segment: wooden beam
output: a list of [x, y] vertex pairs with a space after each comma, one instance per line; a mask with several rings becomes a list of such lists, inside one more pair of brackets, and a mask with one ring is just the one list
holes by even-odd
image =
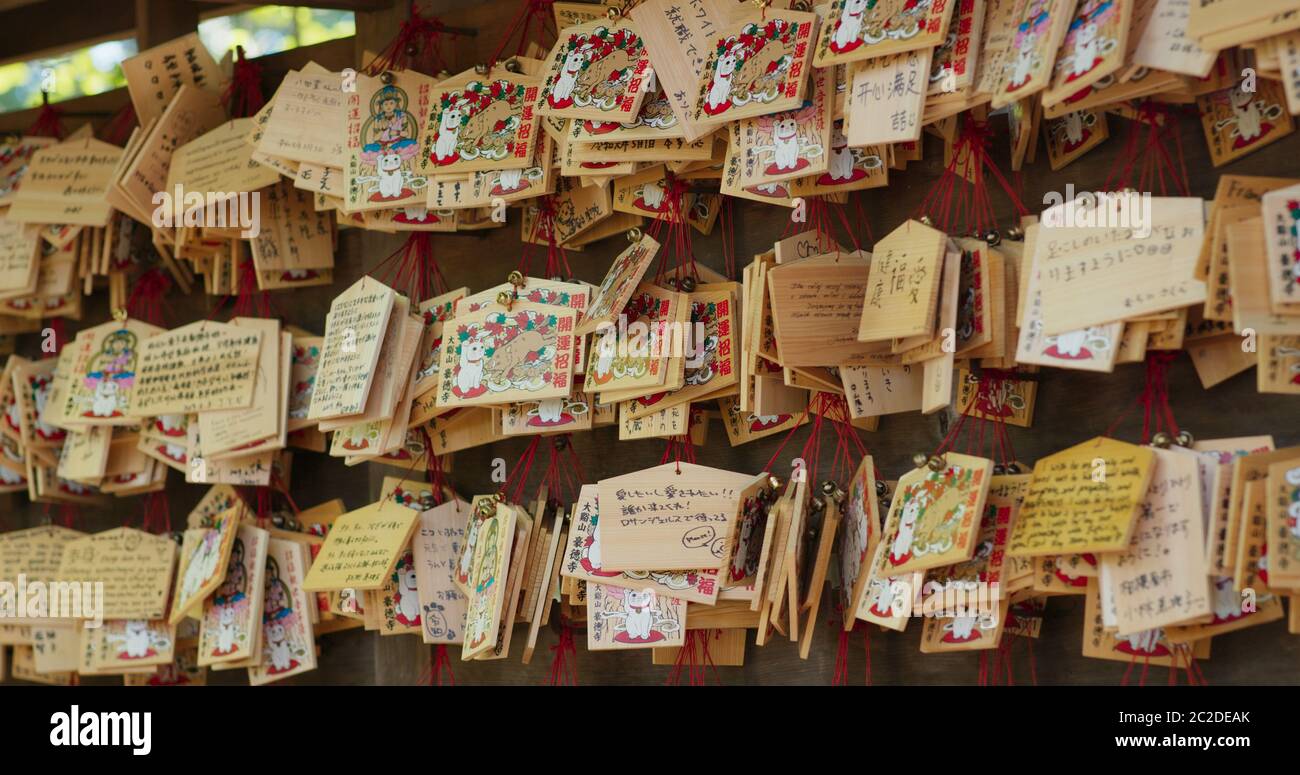
[[342, 10], [358, 12], [368, 12], [385, 10], [393, 6], [398, 0], [306, 0], [299, 2], [231, 2], [231, 0], [193, 0], [193, 2], [205, 5], [226, 5], [239, 6], [241, 10], [256, 6], [271, 5], [289, 5], [301, 7], [330, 10]]
[[197, 4], [172, 0], [135, 0], [136, 37], [139, 50], [143, 51], [196, 30], [198, 25], [200, 8]]
[[102, 41], [130, 37], [135, 26], [136, 0], [97, 0], [91, 13], [85, 0], [46, 0], [42, 2], [13, 7], [0, 12], [0, 64], [49, 56]]

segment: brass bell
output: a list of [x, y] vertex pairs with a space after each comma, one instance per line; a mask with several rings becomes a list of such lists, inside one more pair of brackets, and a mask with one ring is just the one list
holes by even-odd
[[827, 495], [832, 495], [838, 487], [835, 482], [831, 480], [825, 480], [821, 485], [821, 492]]
[[774, 474], [769, 474], [769, 484], [773, 491], [781, 489], [782, 484], [782, 480]]
[[1004, 465], [1000, 464], [993, 464], [992, 470], [994, 475], [1002, 475], [1006, 473], [1006, 469]]
[[635, 243], [641, 240], [643, 235], [640, 229], [635, 226], [627, 231], [626, 235], [629, 242], [631, 243]]
[[929, 457], [927, 464], [930, 470], [937, 473], [943, 471], [946, 467], [946, 461], [943, 456], [935, 455]]
[[1190, 448], [1194, 442], [1194, 436], [1188, 430], [1180, 430], [1175, 437], [1175, 443], [1180, 446]]
[[518, 270], [514, 270], [509, 273], [507, 279], [508, 283], [514, 286], [524, 286], [524, 276], [522, 272]]
[[1024, 235], [1023, 230], [1017, 226], [1011, 226], [1006, 231], [1006, 235], [1007, 239], [1018, 241], [1023, 239]]
[[678, 284], [681, 291], [688, 293], [693, 292], [697, 286], [696, 280], [693, 277], [688, 276], [681, 278]]
[[1151, 446], [1167, 449], [1172, 443], [1173, 439], [1168, 433], [1161, 431], [1153, 435], [1151, 439]]
[[928, 461], [928, 456], [923, 453], [917, 452], [919, 453], [914, 454], [912, 459], [915, 467], [920, 468], [926, 465]]
[[513, 300], [513, 296], [510, 291], [503, 290], [498, 293], [496, 300], [499, 305], [509, 307]]
[[619, 8], [611, 6], [607, 11], [607, 16], [611, 21], [615, 21], [619, 19], [621, 15], [621, 12]]
[[521, 66], [517, 58], [513, 57], [506, 61], [504, 66], [507, 72], [519, 74], [521, 71]]
[[383, 84], [387, 85], [391, 85], [394, 80], [394, 75], [389, 71], [385, 71], [380, 74], [380, 79]]
[[486, 75], [489, 69], [487, 65], [481, 63], [474, 66], [475, 73], [479, 75]]
[[996, 229], [990, 230], [984, 234], [983, 239], [990, 247], [996, 247], [1001, 241], [1001, 235]]
[[888, 485], [882, 480], [875, 480], [875, 488], [877, 496], [883, 497], [888, 494]]

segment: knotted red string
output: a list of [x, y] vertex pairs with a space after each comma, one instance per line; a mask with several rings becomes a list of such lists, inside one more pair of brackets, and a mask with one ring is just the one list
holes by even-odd
[[676, 660], [665, 685], [681, 686], [682, 668], [686, 668], [688, 685], [693, 686], [705, 686], [709, 675], [706, 669], [711, 670], [714, 684], [721, 685], [719, 674], [709, 652], [709, 640], [721, 637], [721, 630], [689, 630], [686, 634], [683, 645], [679, 650]]
[[138, 123], [138, 119], [134, 109], [134, 104], [128, 100], [101, 128], [99, 135], [100, 139], [111, 144], [121, 147], [125, 146]]
[[169, 275], [158, 267], [152, 267], [139, 274], [133, 284], [126, 303], [126, 311], [129, 317], [165, 328], [170, 309], [165, 297], [172, 286], [172, 281]]
[[566, 433], [552, 437], [547, 466], [544, 472], [542, 481], [546, 484], [551, 497], [567, 502], [574, 500], [585, 478], [580, 462], [573, 447], [571, 434]]
[[418, 685], [431, 686], [456, 685], [455, 679], [446, 644], [439, 644], [432, 649], [429, 660], [417, 681]]
[[816, 247], [822, 253], [838, 252], [839, 243], [834, 236], [836, 223], [842, 228], [854, 250], [861, 250], [861, 245], [842, 204], [828, 200], [825, 196], [818, 195], [805, 198], [804, 206], [806, 219], [802, 222], [791, 219], [787, 224], [782, 237], [783, 239], [808, 230], [810, 225], [816, 236]]
[[737, 280], [737, 268], [736, 264], [734, 215], [733, 210], [733, 198], [723, 195], [719, 215], [721, 223], [720, 236], [722, 243], [725, 270], [727, 278]]
[[[979, 373], [976, 389], [970, 402], [961, 409], [957, 421], [949, 430], [933, 454], [940, 455], [949, 450], [955, 449], [962, 434], [965, 429], [967, 454], [989, 457], [1005, 465], [1016, 459], [1005, 417], [995, 412], [991, 421], [986, 413], [979, 408], [983, 405], [993, 407], [1000, 404], [1009, 390], [1009, 381], [1022, 379], [1026, 376], [1005, 370], [985, 369]], [[989, 436], [986, 444], [986, 430]], [[972, 420], [968, 426], [967, 419]]]
[[680, 464], [683, 459], [692, 464], [696, 462], [696, 457], [694, 447], [688, 435], [666, 437], [664, 451], [661, 457], [660, 464], [666, 464], [671, 460], [675, 462], [677, 474], [681, 473]]
[[243, 118], [252, 116], [259, 112], [265, 105], [261, 84], [262, 69], [260, 64], [245, 57], [243, 46], [236, 46], [232, 70], [232, 78], [222, 97], [222, 101], [232, 118]]
[[411, 232], [402, 245], [372, 269], [368, 274], [381, 282], [405, 294], [410, 300], [423, 301], [447, 292], [447, 286], [434, 252], [432, 235], [428, 232]]
[[142, 529], [148, 532], [158, 534], [167, 534], [171, 533], [170, 509], [165, 489], [147, 493], [144, 498], [142, 504]]
[[549, 50], [551, 46], [549, 41], [554, 40], [558, 34], [553, 18], [552, 8], [554, 0], [524, 0], [510, 23], [488, 62], [489, 71], [500, 59], [518, 32], [519, 36], [514, 55], [523, 55], [529, 42], [537, 42], [541, 47]]
[[66, 325], [62, 316], [49, 320], [49, 327], [52, 338], [53, 347], [52, 351], [47, 352], [42, 347], [42, 358], [56, 358], [59, 354], [66, 341]]
[[[1130, 123], [1123, 148], [1115, 158], [1104, 184], [1104, 191], [1131, 190], [1169, 195], [1171, 188], [1175, 195], [1190, 196], [1189, 180], [1182, 145], [1177, 107], [1148, 100], [1144, 100], [1136, 106], [1137, 116]], [[1173, 144], [1174, 154], [1170, 155], [1169, 144]]]
[[458, 36], [457, 31], [449, 29], [436, 17], [422, 15], [417, 2], [412, 2], [410, 15], [402, 24], [398, 33], [364, 70], [370, 76], [393, 70], [414, 70], [430, 76], [447, 69], [441, 51], [441, 40], [443, 35]]
[[1180, 432], [1169, 401], [1168, 372], [1176, 356], [1176, 351], [1153, 351], [1146, 356], [1146, 371], [1144, 388], [1133, 403], [1122, 411], [1103, 434], [1111, 438], [1120, 424], [1136, 406], [1142, 406], [1143, 418], [1141, 444], [1149, 443], [1154, 432], [1166, 432], [1175, 436]]
[[866, 622], [855, 620], [851, 629], [846, 630], [843, 626], [844, 607], [838, 602], [836, 606], [837, 615], [829, 619], [827, 623], [837, 632], [838, 638], [837, 656], [831, 685], [838, 686], [848, 685], [848, 651], [852, 632], [862, 632], [865, 661], [864, 684], [869, 687], [872, 683], [870, 632]]
[[569, 277], [573, 276], [567, 260], [567, 252], [557, 243], [555, 220], [556, 207], [553, 195], [547, 194], [536, 199], [537, 215], [532, 225], [529, 239], [523, 242], [518, 270], [526, 276], [530, 274], [530, 254], [533, 246], [538, 242], [545, 242], [547, 250], [545, 269], [545, 276], [550, 277], [560, 276]]
[[42, 91], [42, 106], [34, 121], [24, 134], [28, 136], [53, 137], [62, 140], [65, 135], [61, 126], [62, 111], [49, 103], [49, 93]]
[[[1138, 655], [1134, 653], [1124, 674], [1121, 681], [1121, 686], [1129, 686], [1131, 674], [1137, 663]], [[1150, 655], [1148, 654], [1143, 656], [1142, 668], [1137, 686], [1145, 686], [1148, 674], [1150, 663]]]
[[658, 253], [658, 265], [656, 273], [656, 283], [664, 284], [671, 270], [673, 286], [679, 283], [688, 275], [693, 281], [699, 281], [699, 273], [695, 261], [692, 229], [687, 220], [689, 209], [686, 204], [688, 193], [688, 186], [669, 172], [665, 179], [664, 201], [666, 210], [658, 214], [649, 229], [649, 235], [663, 246]]
[[524, 497], [526, 483], [534, 461], [541, 436], [534, 436], [509, 473], [501, 491], [507, 501], [514, 503], [521, 503]]
[[554, 655], [552, 661], [548, 682], [549, 686], [559, 686], [563, 685], [574, 686], [578, 685], [575, 639], [573, 633], [573, 629], [567, 617], [561, 616], [559, 622], [558, 642], [550, 647]]
[[968, 114], [961, 116], [953, 146], [952, 157], [940, 177], [927, 193], [917, 210], [916, 217], [928, 215], [936, 228], [949, 233], [984, 233], [996, 227], [998, 222], [989, 193], [985, 173], [991, 175], [1009, 199], [1017, 217], [1029, 214], [1019, 195], [998, 168], [988, 150], [993, 135], [989, 123]]

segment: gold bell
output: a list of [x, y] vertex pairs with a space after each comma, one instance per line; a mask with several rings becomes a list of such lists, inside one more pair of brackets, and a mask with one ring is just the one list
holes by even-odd
[[514, 73], [521, 73], [521, 65], [517, 58], [513, 57], [506, 61], [504, 66], [507, 72]]
[[489, 70], [488, 65], [480, 63], [474, 66], [475, 73], [479, 75], [486, 75]]
[[1172, 443], [1173, 439], [1168, 433], [1161, 431], [1153, 435], [1151, 439], [1151, 446], [1167, 449]]
[[937, 473], [943, 471], [946, 467], [946, 461], [943, 456], [936, 455], [929, 457], [927, 464], [930, 470]]
[[524, 276], [522, 272], [518, 270], [513, 270], [508, 274], [507, 281], [514, 286], [519, 287], [524, 285]]
[[921, 223], [927, 226], [932, 226], [933, 224], [932, 219], [927, 215], [923, 215], [918, 219]]
[[1180, 446], [1190, 448], [1194, 442], [1194, 436], [1188, 430], [1180, 430], [1175, 437], [1175, 443]]
[[616, 21], [620, 18], [622, 14], [621, 9], [612, 6], [607, 9], [607, 17], [612, 21]]
[[923, 453], [917, 452], [919, 453], [914, 454], [912, 459], [915, 467], [920, 468], [926, 465], [928, 461], [928, 456]]
[[503, 290], [498, 293], [496, 300], [498, 304], [502, 306], [510, 307], [513, 301], [513, 294], [509, 291]]
[[642, 232], [638, 227], [633, 227], [627, 231], [626, 237], [630, 243], [636, 243], [642, 239]]
[[774, 474], [770, 474], [768, 482], [770, 487], [773, 491], [780, 489], [782, 485], [782, 480]]

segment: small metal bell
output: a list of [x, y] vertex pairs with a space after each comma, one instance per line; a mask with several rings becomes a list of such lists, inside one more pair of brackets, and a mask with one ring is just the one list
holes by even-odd
[[607, 11], [607, 17], [612, 21], [616, 21], [621, 17], [621, 12], [619, 8], [611, 6]]
[[508, 275], [507, 280], [511, 285], [518, 286], [524, 285], [524, 276], [522, 272], [518, 270], [513, 270]]
[[1166, 449], [1172, 444], [1173, 440], [1171, 436], [1167, 433], [1162, 431], [1153, 435], [1151, 439], [1151, 445], [1159, 448]]
[[296, 518], [292, 516], [288, 516], [285, 521], [286, 527], [288, 530], [295, 531], [301, 531], [302, 526]]
[[669, 287], [675, 289], [679, 288], [679, 283], [677, 278], [673, 277], [670, 277], [665, 280], [664, 284]]
[[1003, 475], [1006, 473], [1006, 469], [1004, 465], [1000, 464], [994, 464], [992, 469], [994, 475]]
[[510, 291], [503, 290], [498, 293], [496, 301], [500, 305], [509, 307], [513, 300], [513, 296]]
[[473, 67], [477, 75], [486, 75], [488, 71], [488, 66], [485, 64], [477, 64]]
[[1195, 440], [1193, 434], [1186, 430], [1180, 430], [1175, 437], [1175, 443], [1182, 447], [1191, 447]]
[[678, 285], [683, 292], [690, 293], [694, 291], [697, 285], [696, 281], [693, 277], [688, 276], [681, 278], [681, 279]]
[[946, 459], [942, 456], [937, 455], [929, 457], [927, 464], [930, 470], [937, 473], [943, 471], [946, 467]]
[[933, 225], [932, 219], [927, 215], [922, 215], [918, 220], [924, 225], [929, 226]]
[[548, 278], [551, 282], [564, 282], [563, 276], [556, 275]]
[[1018, 241], [1023, 239], [1024, 235], [1023, 230], [1017, 226], [1011, 226], [1006, 231], [1006, 238], [1012, 240]]
[[875, 480], [875, 490], [877, 495], [882, 497], [888, 494], [888, 485], [882, 480]]
[[782, 484], [782, 480], [774, 474], [769, 474], [769, 482], [770, 486], [773, 491], [781, 489]]
[[285, 528], [285, 521], [283, 515], [280, 513], [274, 513], [271, 518], [271, 522], [274, 527], [281, 529]]
[[821, 485], [821, 492], [826, 495], [831, 495], [836, 491], [837, 487], [836, 483], [831, 480], [824, 480]]
[[410, 43], [405, 47], [404, 51], [407, 57], [415, 57], [419, 52], [419, 47], [414, 43]]
[[1022, 467], [1017, 462], [1013, 461], [1007, 463], [1004, 467], [1008, 474], [1018, 474], [1022, 473]]
[[394, 80], [394, 76], [392, 72], [388, 71], [385, 71], [380, 74], [380, 79], [383, 84], [387, 85], [391, 85]]
[[635, 243], [641, 240], [643, 235], [641, 229], [634, 227], [627, 231], [626, 235], [629, 242]]
[[521, 73], [521, 66], [519, 62], [516, 58], [513, 57], [506, 61], [504, 66], [507, 72], [514, 73]]
[[170, 535], [171, 540], [178, 544], [183, 543], [184, 537], [183, 532], [179, 531], [173, 531]]
[[918, 452], [913, 456], [912, 460], [916, 468], [920, 468], [928, 464], [928, 456], [923, 453]]
[[810, 503], [814, 513], [825, 511], [826, 503], [822, 496], [817, 495], [812, 497]]
[[1002, 238], [1000, 233], [996, 230], [990, 230], [983, 235], [983, 241], [987, 243], [991, 247], [995, 247], [1000, 243]]

